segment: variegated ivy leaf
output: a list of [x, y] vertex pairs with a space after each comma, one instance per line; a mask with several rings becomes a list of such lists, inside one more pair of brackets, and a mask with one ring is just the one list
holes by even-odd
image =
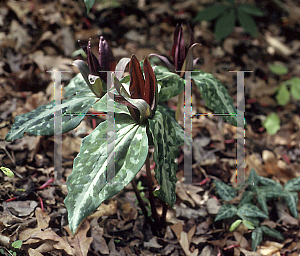
[[159, 190], [154, 191], [154, 195], [158, 197], [172, 207], [174, 204], [176, 199], [175, 188], [177, 179], [176, 177], [177, 165], [174, 161], [178, 154], [178, 143], [176, 129], [173, 123], [171, 118], [167, 116], [164, 112], [160, 112], [160, 109], [158, 108], [155, 115], [152, 119], [149, 119], [149, 129], [151, 133], [154, 142], [155, 150], [153, 156], [154, 162], [156, 163], [155, 172], [155, 176], [160, 186]]
[[236, 192], [234, 188], [233, 187], [226, 184], [219, 180], [214, 180], [214, 183], [216, 186], [217, 191], [219, 195], [222, 199], [226, 201], [230, 201], [236, 197]]
[[269, 228], [268, 226], [263, 225], [261, 226], [260, 226], [263, 232], [264, 233], [268, 235], [276, 238], [280, 240], [284, 240], [283, 236], [282, 235], [279, 231]]
[[188, 149], [191, 149], [192, 145], [192, 139], [182, 128], [178, 123], [175, 118], [175, 111], [163, 103], [159, 103], [157, 110], [169, 117], [175, 130], [176, 134], [177, 143], [178, 147], [184, 145], [186, 139], [186, 145], [188, 145]]
[[80, 73], [75, 76], [75, 77], [71, 79], [69, 84], [65, 87], [64, 88], [65, 91], [64, 98], [67, 98], [71, 96], [83, 94], [84, 95], [85, 95], [92, 92], [91, 91], [87, 85], [86, 82]]
[[159, 93], [159, 102], [164, 102], [178, 95], [183, 91], [184, 87], [184, 79], [183, 79], [177, 74], [173, 72], [170, 72], [166, 67], [160, 66], [156, 66], [154, 70], [155, 75], [159, 84], [161, 85], [161, 89]]
[[228, 219], [232, 217], [237, 214], [238, 209], [234, 205], [230, 204], [226, 204], [222, 205], [218, 212], [217, 217], [216, 215], [215, 221], [221, 220], [224, 219]]
[[[115, 122], [115, 137], [110, 135], [107, 140], [107, 121], [103, 122], [89, 135], [83, 139], [79, 155], [74, 159], [73, 171], [67, 180], [68, 194], [65, 200], [65, 204], [67, 208], [70, 228], [73, 234], [81, 222], [88, 216], [96, 210], [103, 201], [112, 197], [120, 191], [132, 180], [143, 165], [146, 159], [148, 152], [148, 139], [146, 130], [146, 126], [137, 125], [128, 115], [116, 115]], [[107, 173], [109, 163], [114, 164], [115, 171], [113, 180], [106, 180], [113, 175], [112, 173]]]
[[293, 179], [292, 179], [286, 182], [284, 186], [284, 190], [289, 191], [299, 191], [300, 189], [300, 177], [298, 177]]
[[261, 206], [262, 210], [267, 214], [268, 214], [268, 210], [266, 198], [263, 194], [259, 193], [258, 195], [257, 193], [257, 200]]
[[257, 246], [260, 245], [263, 240], [263, 232], [261, 228], [262, 227], [257, 227], [256, 229], [252, 231], [251, 237], [252, 239], [252, 243], [251, 248], [252, 246], [252, 251], [256, 252], [255, 251], [257, 250]]
[[35, 135], [54, 135], [54, 112], [60, 110], [62, 114], [62, 133], [68, 132], [78, 126], [92, 105], [98, 100], [93, 93], [89, 92], [85, 94], [82, 93], [61, 101], [63, 102], [60, 105], [54, 106], [54, 101], [40, 107], [30, 112], [17, 116], [13, 125], [8, 133], [5, 138], [8, 141], [10, 141], [21, 138], [25, 132]]
[[268, 215], [260, 210], [258, 207], [252, 204], [244, 204], [240, 207], [239, 208], [237, 214], [239, 216], [253, 217], [256, 218], [256, 217], [261, 218], [268, 218]]
[[293, 216], [297, 219], [298, 215], [297, 207], [298, 201], [299, 200], [298, 193], [296, 192], [286, 192], [286, 196], [284, 198]]
[[[199, 89], [202, 97], [205, 101], [206, 105], [209, 109], [213, 110], [215, 114], [227, 114], [227, 116], [222, 116], [223, 119], [228, 122], [232, 125], [237, 126], [237, 119], [236, 115], [237, 111], [233, 104], [233, 100], [228, 93], [227, 89], [223, 86], [221, 82], [212, 75], [212, 74], [201, 71], [192, 71], [192, 78], [195, 83]], [[243, 119], [241, 123], [245, 122]], [[244, 119], [243, 115], [240, 116]]]

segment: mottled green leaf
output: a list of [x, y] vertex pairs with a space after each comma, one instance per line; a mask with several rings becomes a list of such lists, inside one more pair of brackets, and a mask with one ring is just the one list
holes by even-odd
[[217, 21], [215, 27], [215, 36], [216, 40], [220, 40], [230, 35], [234, 28], [235, 24], [235, 18], [236, 20], [235, 14], [235, 10], [233, 9], [231, 9], [220, 17]]
[[15, 118], [15, 121], [11, 129], [7, 135], [5, 139], [8, 141], [10, 141], [21, 138], [25, 132], [35, 135], [54, 135], [54, 111], [57, 111], [61, 109], [62, 115], [62, 133], [68, 132], [78, 126], [88, 111], [94, 103], [98, 100], [91, 91], [88, 96], [81, 95], [80, 97], [77, 95], [61, 101], [63, 103], [54, 107], [54, 101], [47, 104], [39, 107], [31, 112], [20, 115]]
[[90, 10], [91, 9], [95, 2], [95, 0], [84, 0], [85, 4], [86, 4], [87, 12], [88, 14]]
[[282, 185], [279, 183], [271, 179], [260, 176], [257, 176], [257, 179], [258, 183], [264, 186], [269, 186], [276, 187], [281, 190], [283, 189]]
[[81, 94], [85, 95], [89, 93], [91, 93], [91, 91], [83, 77], [80, 73], [75, 76], [75, 77], [71, 79], [69, 84], [65, 87], [64, 88], [65, 91], [64, 98], [67, 98], [75, 95], [75, 94], [79, 95]]
[[246, 12], [248, 14], [256, 16], [264, 16], [265, 14], [262, 10], [257, 7], [253, 5], [247, 4], [241, 4], [237, 7], [240, 9], [244, 12]]
[[206, 106], [212, 110], [213, 110], [215, 114], [228, 114], [228, 116], [222, 116], [223, 119], [228, 122], [232, 125], [237, 126], [237, 119], [236, 115], [237, 111], [233, 104], [233, 100], [230, 96], [226, 88], [222, 85], [220, 81], [211, 74], [201, 71], [192, 71], [192, 78], [199, 89], [202, 97], [205, 101]]
[[163, 112], [160, 112], [162, 108], [158, 108], [155, 115], [152, 119], [149, 119], [149, 129], [151, 133], [153, 140], [155, 148], [153, 155], [154, 162], [156, 163], [155, 172], [155, 177], [158, 182], [160, 187], [158, 190], [154, 191], [154, 195], [158, 197], [172, 207], [174, 205], [176, 198], [175, 189], [177, 178], [176, 179], [177, 163], [174, 162], [178, 154], [179, 141], [177, 137], [176, 129], [174, 123], [170, 117]]
[[194, 21], [199, 21], [204, 20], [208, 21], [212, 20], [216, 18], [228, 9], [229, 6], [224, 4], [218, 4], [207, 7], [199, 12], [198, 13], [194, 19]]
[[255, 251], [257, 250], [257, 246], [260, 245], [263, 239], [263, 233], [261, 227], [257, 227], [256, 229], [252, 231], [251, 237], [252, 241], [252, 251], [256, 252]]
[[243, 204], [238, 210], [239, 216], [242, 215], [249, 217], [260, 218], [268, 218], [268, 215], [260, 210], [258, 207], [252, 204]]
[[240, 206], [246, 203], [250, 203], [255, 194], [251, 191], [245, 191], [242, 196], [240, 203], [239, 201], [239, 206]]
[[252, 168], [249, 175], [248, 180], [247, 178], [246, 184], [251, 185], [257, 185], [258, 180], [258, 176], [253, 168]]
[[232, 223], [229, 229], [230, 232], [233, 232], [242, 222], [242, 220], [236, 220], [236, 221]]
[[[115, 120], [115, 136], [109, 136], [107, 141], [107, 121], [100, 123], [96, 129], [89, 135], [83, 139], [80, 151], [74, 161], [73, 171], [67, 180], [68, 194], [65, 200], [65, 204], [67, 208], [70, 228], [73, 234], [81, 222], [88, 216], [96, 210], [103, 201], [110, 198], [121, 190], [133, 179], [144, 163], [148, 153], [148, 140], [145, 126], [139, 126], [127, 115], [116, 115]], [[113, 180], [107, 180], [111, 174], [107, 173], [107, 166], [110, 162], [114, 164], [115, 168], [115, 176]]]
[[284, 198], [293, 216], [297, 219], [298, 215], [297, 207], [298, 201], [299, 200], [298, 193], [296, 192], [286, 192], [286, 196], [284, 196]]
[[280, 240], [284, 240], [284, 239], [282, 235], [279, 231], [269, 228], [268, 226], [263, 225], [261, 226], [260, 226], [263, 232], [264, 233], [268, 235], [269, 236], [274, 237]]
[[217, 217], [216, 215], [215, 221], [221, 220], [224, 219], [228, 219], [232, 217], [237, 214], [238, 209], [234, 205], [230, 204], [226, 204], [222, 205], [218, 212]]
[[284, 186], [284, 190], [289, 191], [299, 191], [300, 189], [300, 177], [298, 177], [293, 179], [292, 179], [286, 182]]
[[184, 88], [184, 79], [183, 79], [177, 74], [169, 71], [166, 67], [160, 66], [156, 66], [154, 70], [155, 75], [157, 79], [157, 82], [161, 85], [161, 89], [159, 93], [159, 102], [163, 102], [168, 100], [176, 96], [182, 92]]
[[270, 186], [261, 186], [263, 187], [259, 187], [259, 194], [260, 194], [269, 199], [270, 198], [275, 198], [282, 197], [286, 196], [286, 192], [282, 190], [278, 189], [278, 187]]
[[216, 185], [217, 192], [218, 194], [222, 199], [226, 201], [230, 201], [236, 197], [236, 192], [234, 188], [233, 187], [226, 184], [219, 180], [214, 180], [214, 184]]
[[253, 18], [248, 14], [242, 10], [240, 6], [239, 5], [237, 9], [238, 15], [238, 20], [241, 25], [247, 33], [248, 33], [254, 37], [257, 36], [257, 31], [255, 22]]
[[255, 227], [259, 226], [260, 222], [261, 221], [257, 218], [247, 217], [243, 215], [239, 216], [241, 215], [237, 213], [237, 215], [243, 219], [244, 220], [249, 222], [255, 226]]
[[158, 110], [169, 118], [168, 121], [171, 122], [176, 133], [176, 138], [177, 142], [176, 143], [177, 147], [181, 146], [185, 144], [188, 145], [188, 150], [192, 148], [192, 138], [188, 134], [184, 132], [183, 128], [179, 125], [175, 118], [175, 111], [163, 103], [160, 103], [157, 108], [157, 110]]
[[257, 200], [261, 206], [262, 210], [267, 214], [268, 214], [268, 210], [266, 198], [264, 195], [259, 193], [257, 196]]

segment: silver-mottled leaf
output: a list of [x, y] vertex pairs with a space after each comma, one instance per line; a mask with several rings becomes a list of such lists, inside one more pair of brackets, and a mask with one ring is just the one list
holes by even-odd
[[[115, 138], [112, 133], [107, 140], [107, 121], [102, 123], [89, 135], [83, 139], [80, 152], [74, 161], [73, 172], [67, 179], [68, 194], [65, 200], [65, 204], [67, 208], [70, 229], [74, 233], [81, 222], [88, 216], [96, 210], [103, 201], [110, 198], [124, 188], [135, 176], [144, 164], [148, 151], [148, 139], [145, 126], [138, 126], [128, 115], [116, 115], [115, 122]], [[111, 160], [115, 165], [115, 175], [113, 180], [107, 180], [111, 174], [107, 173], [107, 166]]]

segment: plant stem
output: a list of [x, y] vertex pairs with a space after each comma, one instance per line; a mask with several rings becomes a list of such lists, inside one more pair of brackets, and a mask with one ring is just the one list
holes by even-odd
[[140, 207], [142, 211], [146, 221], [150, 226], [152, 231], [153, 235], [158, 235], [157, 232], [156, 228], [151, 218], [149, 218], [147, 209], [146, 208], [143, 200], [140, 195], [140, 193], [137, 187], [135, 180], [133, 179], [131, 182], [132, 185], [136, 196]]
[[161, 227], [157, 212], [155, 202], [155, 198], [153, 192], [152, 175], [151, 176], [150, 163], [149, 155], [148, 153], [146, 160], [145, 164], [146, 164], [147, 181], [148, 185], [149, 199], [151, 208], [152, 216], [154, 220], [155, 224], [159, 231], [161, 228]]
[[131, 182], [132, 185], [136, 195], [139, 205], [140, 206], [143, 213], [146, 219], [149, 218], [148, 215], [148, 213], [143, 200], [140, 195], [140, 193], [137, 187], [135, 180], [133, 179]]
[[184, 91], [183, 91], [179, 94], [178, 98], [177, 109], [176, 108], [175, 118], [178, 123], [178, 121], [181, 109], [182, 104], [183, 96]]
[[162, 215], [160, 219], [161, 223], [161, 226], [164, 228], [166, 228], [167, 224], [166, 226], [166, 216], [168, 208], [168, 205], [163, 201], [162, 200], [163, 212], [162, 210]]

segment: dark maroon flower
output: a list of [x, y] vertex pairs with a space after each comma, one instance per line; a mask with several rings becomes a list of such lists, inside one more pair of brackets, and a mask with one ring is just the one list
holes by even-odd
[[132, 56], [129, 65], [130, 80], [129, 93], [125, 90], [122, 84], [115, 77], [115, 86], [119, 94], [120, 95], [115, 95], [115, 100], [127, 106], [132, 116], [136, 121], [141, 122], [148, 118], [152, 118], [154, 115], [157, 107], [158, 101], [158, 94], [157, 81], [154, 72], [148, 59], [145, 57], [143, 66], [144, 70], [144, 76], [138, 60], [133, 54]]
[[87, 56], [87, 60], [89, 69], [91, 75], [98, 76], [106, 83], [107, 83], [107, 73], [100, 71], [115, 71], [116, 66], [116, 62], [111, 50], [108, 44], [102, 35], [101, 37], [100, 35], [99, 46], [99, 60], [92, 52], [90, 46], [91, 40], [89, 40], [88, 44], [83, 44], [80, 40], [79, 43], [80, 45], [82, 49], [83, 49]]

